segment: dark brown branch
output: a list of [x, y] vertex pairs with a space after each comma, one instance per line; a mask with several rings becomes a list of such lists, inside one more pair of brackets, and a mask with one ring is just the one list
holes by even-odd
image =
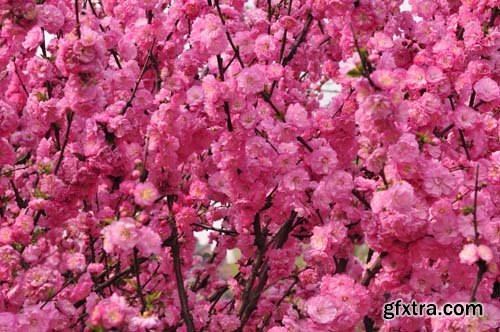
[[184, 287], [184, 280], [182, 274], [182, 266], [180, 249], [180, 245], [178, 237], [179, 236], [176, 224], [175, 217], [173, 213], [173, 207], [174, 197], [171, 195], [167, 196], [170, 214], [169, 218], [169, 222], [171, 230], [171, 238], [172, 238], [170, 246], [171, 248], [171, 253], [173, 260], [174, 270], [175, 274], [178, 293], [181, 304], [181, 315], [187, 328], [188, 332], [195, 332], [195, 328], [192, 316], [189, 309], [188, 299], [186, 291]]
[[496, 6], [492, 8], [492, 10], [491, 15], [488, 23], [488, 27], [490, 28], [494, 26], [495, 22], [496, 19], [500, 12], [500, 8], [497, 6]]
[[[117, 51], [113, 48], [109, 49], [119, 69], [122, 69], [122, 67]], [[92, 12], [95, 17], [98, 18], [100, 18], [99, 17], [92, 2], [93, 1], [88, 1], [89, 4]], [[105, 30], [103, 26], [99, 23], [100, 30], [103, 32], [105, 32]]]
[[23, 199], [20, 194], [12, 179], [11, 178], [10, 183], [13, 189], [15, 195], [15, 199], [17, 204], [20, 209], [26, 208], [28, 205], [28, 201]]
[[135, 97], [139, 86], [141, 82], [146, 71], [152, 56], [153, 49], [156, 41], [156, 37], [154, 37], [150, 47], [148, 51], [148, 54], [145, 62], [140, 73], [139, 77], [135, 83], [133, 90], [131, 95], [122, 109], [121, 113], [123, 116], [126, 112], [128, 108], [130, 108]]
[[[244, 63], [239, 52], [239, 47], [236, 46], [233, 41], [229, 32], [229, 31], [226, 30], [226, 36], [231, 47], [241, 67], [244, 68]], [[217, 9], [217, 12], [223, 25], [225, 26], [226, 24], [223, 14], [220, 7], [219, 0], [215, 0], [215, 5]]]
[[370, 204], [366, 199], [357, 189], [353, 189], [352, 192], [355, 197], [363, 204], [366, 210], [371, 210], [371, 208]]
[[382, 260], [386, 255], [387, 257], [387, 252], [382, 252], [377, 258], [371, 267], [367, 269], [360, 282], [365, 287], [369, 285], [371, 281], [380, 270], [382, 267]]
[[40, 308], [42, 309], [51, 301], [58, 295], [66, 288], [74, 282], [78, 281], [78, 280], [82, 275], [86, 273], [87, 269], [87, 267], [85, 267], [85, 269], [81, 272], [76, 275], [65, 282], [60, 289], [50, 296], [49, 297], [41, 306]]
[[473, 205], [474, 203], [473, 210], [473, 221], [475, 238], [474, 241], [475, 245], [479, 245], [479, 235], [477, 221], [477, 207], [478, 193], [479, 187], [478, 182], [479, 170], [479, 166], [478, 164], [476, 168], [475, 183], [474, 194], [474, 198]]
[[[128, 275], [132, 272], [134, 271], [134, 267], [132, 266], [128, 268], [118, 273], [117, 273], [106, 281], [98, 285], [95, 285], [94, 289], [97, 293], [98, 292], [112, 285], [122, 278]], [[106, 271], [105, 271], [98, 277], [97, 278], [98, 280], [102, 278], [110, 272]], [[149, 259], [145, 258], [139, 258], [139, 264], [141, 264]], [[105, 264], [106, 269], [108, 265], [109, 264]]]
[[[257, 252], [257, 257], [253, 264], [251, 274], [244, 291], [243, 295], [242, 306], [240, 307], [239, 314], [241, 321], [238, 331], [242, 331], [255, 309], [267, 282], [268, 278], [269, 265], [267, 261], [263, 261], [265, 253], [270, 246], [274, 243], [274, 249], [281, 249], [286, 242], [289, 234], [293, 228], [294, 222], [297, 216], [297, 212], [292, 211], [290, 216], [286, 222], [282, 225], [268, 244], [265, 243], [265, 236], [260, 229], [260, 217], [255, 219], [254, 220], [254, 228], [256, 236]], [[259, 282], [255, 289], [253, 289], [253, 284], [258, 274]], [[256, 216], [259, 216], [259, 212]]]
[[355, 48], [360, 58], [362, 67], [362, 72], [363, 76], [367, 79], [370, 85], [376, 90], [380, 90], [380, 89], [372, 80], [370, 76], [373, 70], [372, 66], [367, 58], [366, 53], [363, 53], [359, 45], [358, 40], [355, 33], [353, 28], [351, 24], [351, 29], [353, 36]]
[[306, 22], [303, 29], [293, 44], [288, 55], [283, 59], [283, 66], [285, 66], [291, 61], [292, 61], [301, 43], [304, 41], [310, 27], [312, 23], [313, 17], [311, 13], [309, 11]]
[[443, 138], [447, 133], [455, 127], [455, 126], [453, 123], [449, 125], [442, 130], [441, 131], [437, 130], [437, 127], [434, 131], [434, 135], [439, 138]]
[[78, 0], [74, 0], [74, 6], [76, 21], [76, 31], [78, 39], [82, 38], [81, 37], [80, 21], [79, 16], [79, 2]]
[[[474, 197], [473, 217], [474, 233], [475, 235], [474, 242], [477, 247], [479, 244], [479, 235], [477, 221], [477, 205], [479, 185], [478, 181], [479, 173], [479, 164], [476, 168], [475, 182]], [[470, 302], [476, 302], [476, 296], [477, 290], [487, 269], [487, 263], [483, 259], [479, 259], [476, 263], [478, 270], [477, 274], [476, 281], [473, 287], [470, 299]]]
[[190, 225], [200, 227], [206, 230], [214, 231], [220, 233], [232, 236], [236, 236], [240, 234], [238, 232], [234, 230], [218, 228], [201, 224], [199, 223], [193, 223]]
[[29, 93], [22, 79], [18, 70], [17, 65], [14, 58], [14, 67], [15, 73], [26, 96], [29, 96]]
[[[284, 293], [282, 297], [277, 301], [274, 307], [274, 308], [278, 308], [285, 299], [287, 297], [292, 294], [293, 289], [298, 282], [299, 281], [297, 277], [295, 276], [294, 275], [294, 280], [288, 288]], [[272, 313], [267, 313], [262, 322], [261, 326], [258, 331], [264, 331], [264, 329], [268, 324], [272, 315]]]
[[66, 116], [67, 121], [67, 125], [65, 135], [61, 149], [54, 171], [55, 176], [56, 175], [61, 165], [64, 155], [65, 150], [69, 140], [69, 137], [72, 123], [74, 115], [73, 111], [69, 110]]
[[[233, 131], [233, 127], [231, 117], [229, 106], [229, 103], [225, 100], [223, 104], [225, 115], [226, 113], [228, 131], [231, 132]], [[221, 81], [224, 81], [224, 73], [223, 60], [221, 56], [222, 55], [217, 55], [217, 60], [219, 72], [219, 77]], [[218, 3], [218, 1], [215, 2]]]
[[143, 292], [140, 279], [140, 265], [138, 257], [138, 252], [137, 248], [134, 247], [133, 252], [134, 272], [136, 280], [137, 295], [140, 299], [141, 303], [141, 313], [143, 313], [146, 307], [146, 303]]
[[313, 148], [300, 136], [297, 136], [296, 138], [309, 152], [313, 152]]
[[281, 113], [271, 100], [271, 97], [265, 91], [261, 93], [265, 102], [266, 101], [271, 107], [277, 116], [280, 121], [284, 123], [286, 122], [285, 120], [285, 116]]
[[459, 129], [459, 136], [461, 143], [462, 146], [465, 152], [468, 161], [469, 160], [470, 162], [471, 158], [470, 153], [468, 147], [467, 142], [466, 142], [464, 134], [463, 129]]

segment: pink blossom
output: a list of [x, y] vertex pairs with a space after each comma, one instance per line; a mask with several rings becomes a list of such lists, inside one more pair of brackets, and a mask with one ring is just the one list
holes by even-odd
[[150, 206], [159, 198], [159, 194], [155, 186], [150, 182], [146, 182], [144, 183], [137, 183], [134, 190], [134, 199], [136, 203], [142, 206]]
[[117, 252], [122, 251], [128, 251], [132, 249], [137, 243], [140, 239], [140, 234], [138, 229], [134, 220], [130, 218], [124, 218], [116, 221], [102, 230], [102, 234], [104, 238], [103, 246], [105, 251], [109, 253]]
[[208, 15], [198, 17], [193, 23], [191, 38], [195, 41], [200, 43], [200, 47], [202, 47], [208, 54], [213, 55], [223, 52], [226, 49], [228, 42], [224, 32], [224, 29], [220, 20], [216, 15], [210, 14], [206, 14]]
[[62, 12], [56, 6], [49, 4], [44, 4], [37, 7], [37, 16], [41, 26], [45, 29], [48, 33], [55, 34], [61, 29], [64, 24], [65, 19]]
[[337, 164], [337, 155], [335, 151], [329, 147], [321, 147], [313, 151], [311, 155], [311, 159], [310, 161], [312, 170], [318, 174], [327, 174], [331, 172]]
[[5, 331], [5, 332], [17, 330], [16, 329], [17, 324], [16, 319], [16, 315], [12, 313], [8, 312], [4, 312], [0, 313], [0, 331]]
[[299, 128], [307, 127], [309, 123], [308, 114], [304, 107], [302, 105], [298, 104], [293, 104], [288, 107], [286, 114], [286, 119], [287, 123], [288, 123], [295, 126]]
[[304, 190], [307, 186], [309, 181], [309, 174], [302, 168], [297, 168], [287, 173], [283, 178], [283, 183], [285, 188], [289, 190], [296, 191]]
[[335, 305], [331, 300], [331, 299], [325, 296], [318, 295], [309, 299], [306, 303], [307, 313], [314, 321], [323, 324], [330, 323], [336, 318], [337, 314], [337, 308], [336, 310]]
[[497, 82], [488, 77], [484, 77], [474, 84], [474, 89], [476, 92], [478, 98], [486, 102], [491, 102], [500, 98], [500, 91]]
[[264, 85], [265, 81], [265, 76], [260, 66], [255, 65], [251, 67], [243, 69], [237, 76], [238, 85], [241, 91], [246, 94], [254, 94], [259, 92], [263, 90]]
[[108, 328], [118, 327], [123, 324], [129, 310], [127, 303], [125, 298], [117, 295], [118, 294], [113, 294], [112, 296], [103, 300], [99, 302], [93, 310], [90, 316], [90, 320], [93, 325], [97, 325], [102, 324], [103, 327]]

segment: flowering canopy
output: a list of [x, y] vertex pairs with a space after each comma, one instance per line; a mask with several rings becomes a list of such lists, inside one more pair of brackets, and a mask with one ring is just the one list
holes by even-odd
[[[410, 0], [411, 11], [401, 11], [402, 0], [171, 0], [0, 0], [0, 237], [0, 331], [118, 330], [123, 331], [404, 331], [493, 331], [499, 322], [500, 192], [499, 108], [500, 48], [499, 9], [496, 0]], [[399, 298], [433, 303], [478, 301], [485, 305], [484, 317], [407, 317], [383, 321], [381, 314], [382, 303]], [[202, 254], [196, 244], [196, 231], [210, 230], [211, 249]], [[326, 102], [321, 89], [329, 80], [339, 84], [342, 92]], [[227, 255], [239, 251], [236, 263], [228, 265]]]

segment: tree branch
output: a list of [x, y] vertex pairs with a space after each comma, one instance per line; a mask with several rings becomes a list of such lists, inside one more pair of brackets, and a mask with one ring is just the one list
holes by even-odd
[[371, 210], [371, 208], [370, 204], [366, 199], [357, 189], [353, 189], [352, 192], [355, 197], [363, 204], [366, 210]]
[[78, 0], [74, 0], [74, 6], [76, 21], [76, 30], [78, 39], [82, 38], [81, 37], [81, 34], [79, 14], [79, 2]]
[[133, 90], [131, 95], [124, 106], [121, 111], [121, 115], [125, 114], [128, 108], [130, 108], [135, 97], [139, 86], [141, 81], [142, 81], [143, 77], [151, 59], [153, 50], [156, 40], [156, 36], [155, 36], [148, 51], [148, 54], [145, 62], [140, 73], [139, 77], [135, 83]]
[[366, 271], [360, 282], [363, 286], [367, 287], [371, 281], [380, 270], [382, 266], [382, 260], [386, 255], [387, 257], [387, 252], [382, 252], [377, 258], [372, 266], [366, 270]]
[[140, 279], [140, 265], [138, 257], [138, 252], [137, 248], [134, 247], [133, 252], [134, 269], [133, 269], [135, 274], [137, 287], [137, 295], [140, 299], [141, 303], [141, 313], [144, 313], [144, 311], [146, 307], [146, 303], [143, 292]]
[[182, 273], [182, 265], [181, 260], [180, 245], [178, 237], [179, 236], [173, 211], [173, 205], [174, 199], [173, 195], [168, 195], [167, 198], [169, 209], [169, 222], [171, 230], [172, 235], [171, 236], [172, 240], [170, 244], [171, 249], [171, 253], [173, 260], [174, 269], [178, 293], [181, 304], [181, 315], [187, 328], [188, 332], [195, 332], [195, 328], [192, 316], [189, 309], [188, 299], [186, 291], [184, 287], [184, 283]]
[[67, 126], [66, 130], [65, 135], [61, 149], [54, 171], [55, 176], [56, 175], [61, 165], [64, 155], [65, 150], [69, 140], [69, 136], [73, 119], [74, 115], [73, 111], [69, 110], [66, 116], [67, 120]]
[[[477, 210], [479, 183], [478, 184], [479, 170], [479, 163], [476, 167], [475, 183], [474, 194], [473, 220], [474, 230], [474, 236], [474, 242], [477, 247], [479, 244], [479, 234], [477, 220]], [[477, 290], [487, 269], [487, 264], [483, 259], [479, 259], [476, 263], [478, 270], [477, 274], [476, 281], [473, 287], [470, 299], [470, 302], [476, 302], [476, 296]]]
[[311, 13], [309, 12], [307, 16], [307, 19], [303, 29], [293, 44], [288, 54], [283, 60], [282, 66], [286, 66], [293, 59], [301, 43], [304, 41], [310, 27], [312, 23], [313, 17]]

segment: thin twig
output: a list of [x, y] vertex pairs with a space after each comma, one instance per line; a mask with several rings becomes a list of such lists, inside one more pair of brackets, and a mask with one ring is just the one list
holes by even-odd
[[74, 6], [76, 21], [76, 30], [78, 39], [82, 38], [81, 37], [81, 31], [79, 15], [79, 5], [78, 0], [74, 0]]
[[387, 252], [381, 252], [371, 267], [366, 270], [360, 282], [360, 284], [364, 286], [368, 286], [370, 282], [380, 270], [382, 267], [382, 260], [386, 255], [387, 257]]
[[371, 210], [371, 208], [370, 204], [366, 199], [357, 189], [353, 189], [352, 192], [355, 197], [363, 204], [366, 210]]
[[[233, 131], [233, 127], [231, 117], [229, 106], [229, 103], [225, 100], [223, 104], [225, 115], [226, 113], [228, 131], [231, 132]], [[219, 77], [221, 81], [224, 81], [224, 73], [223, 60], [221, 56], [222, 55], [217, 55], [217, 60], [219, 72]], [[216, 3], [218, 3], [217, 0]]]
[[128, 108], [130, 108], [135, 97], [140, 84], [147, 69], [149, 63], [152, 56], [153, 49], [156, 41], [156, 36], [155, 36], [148, 51], [148, 54], [145, 62], [140, 73], [139, 77], [135, 83], [133, 90], [131, 95], [122, 109], [121, 113], [123, 116], [126, 112]]
[[69, 137], [72, 123], [74, 115], [73, 111], [69, 110], [66, 116], [67, 120], [67, 125], [65, 135], [61, 149], [54, 171], [55, 176], [56, 175], [61, 165], [64, 155], [65, 150], [69, 140]]
[[304, 41], [310, 27], [312, 23], [313, 17], [311, 13], [309, 11], [306, 22], [303, 29], [293, 44], [288, 54], [283, 60], [282, 65], [285, 66], [293, 59], [301, 43]]
[[[478, 182], [479, 172], [479, 165], [477, 165], [476, 170], [475, 180], [474, 199], [473, 215], [474, 235], [475, 233], [474, 242], [477, 247], [479, 244], [479, 236], [477, 218], [477, 212], [478, 194], [479, 186]], [[479, 259], [476, 263], [478, 270], [476, 280], [471, 293], [470, 302], [476, 302], [476, 296], [478, 288], [481, 282], [483, 277], [487, 270], [487, 263], [483, 259]]]
[[467, 142], [466, 142], [464, 134], [463, 129], [459, 129], [459, 136], [461, 143], [462, 146], [465, 152], [468, 161], [469, 160], [470, 162], [471, 158], [470, 153], [468, 147]]
[[171, 249], [171, 253], [173, 260], [174, 270], [175, 274], [178, 293], [181, 304], [181, 315], [186, 325], [188, 332], [195, 332], [195, 328], [192, 316], [190, 312], [189, 307], [187, 295], [186, 291], [184, 287], [184, 283], [182, 273], [182, 266], [180, 254], [180, 245], [178, 237], [179, 236], [173, 211], [174, 196], [168, 194], [167, 199], [170, 213], [169, 217], [169, 221], [171, 232], [171, 241], [170, 245]]
[[29, 96], [29, 93], [22, 79], [18, 70], [17, 65], [14, 58], [13, 64], [14, 62], [14, 65], [15, 73], [26, 96]]
[[136, 279], [137, 289], [137, 294], [140, 299], [141, 303], [141, 313], [143, 313], [146, 307], [146, 302], [144, 296], [143, 291], [140, 280], [140, 265], [138, 257], [138, 252], [137, 248], [134, 247], [133, 251], [134, 267], [134, 271]]
[[297, 136], [296, 138], [309, 152], [313, 152], [313, 148], [300, 136]]
[[[245, 67], [239, 51], [239, 47], [235, 45], [231, 37], [230, 33], [226, 30], [225, 34], [232, 49], [241, 67], [243, 68]], [[215, 0], [215, 5], [217, 9], [217, 12], [223, 25], [226, 26], [226, 23], [222, 12], [220, 7], [219, 0]]]

